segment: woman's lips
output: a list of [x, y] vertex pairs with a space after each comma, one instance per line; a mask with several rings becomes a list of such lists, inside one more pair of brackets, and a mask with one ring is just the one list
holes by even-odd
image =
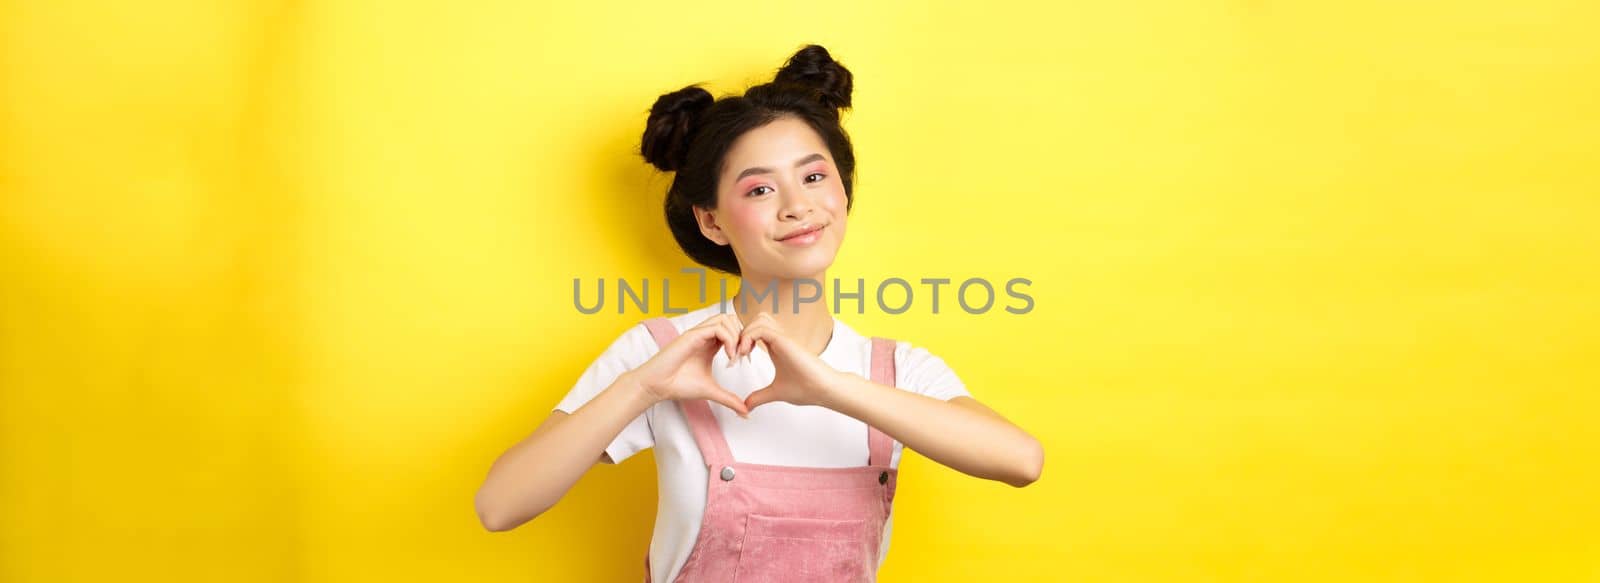
[[820, 239], [820, 233], [827, 225], [823, 225], [808, 230], [804, 230], [798, 233], [790, 235], [780, 240], [781, 243], [792, 246], [804, 246], [809, 245]]

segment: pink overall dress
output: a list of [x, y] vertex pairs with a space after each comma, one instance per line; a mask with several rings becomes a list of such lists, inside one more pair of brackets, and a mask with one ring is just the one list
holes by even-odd
[[[897, 471], [890, 466], [893, 439], [875, 428], [868, 427], [868, 458], [866, 466], [835, 468], [793, 467], [736, 462], [706, 400], [677, 401], [689, 423], [708, 470], [707, 500], [697, 539], [675, 582], [753, 583], [811, 581], [844, 582], [875, 582], [882, 533], [895, 495]], [[893, 340], [873, 337], [870, 367], [871, 381], [894, 386]], [[677, 337], [677, 330], [663, 317], [644, 322], [659, 346], [664, 346]], [[646, 583], [651, 579], [648, 553], [646, 557]]]

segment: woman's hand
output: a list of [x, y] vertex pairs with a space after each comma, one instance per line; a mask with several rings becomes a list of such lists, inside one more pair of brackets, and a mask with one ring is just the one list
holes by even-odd
[[769, 353], [775, 369], [774, 381], [766, 387], [751, 393], [742, 403], [750, 410], [768, 402], [781, 401], [799, 405], [813, 405], [828, 406], [829, 391], [839, 385], [839, 376], [846, 374], [824, 363], [818, 356], [788, 337], [769, 314], [761, 313], [739, 333], [735, 356], [748, 355], [759, 344]]
[[736, 357], [734, 352], [742, 326], [736, 315], [729, 313], [712, 316], [693, 328], [685, 331], [641, 365], [625, 374], [631, 375], [653, 401], [705, 399], [719, 403], [733, 410], [742, 417], [748, 417], [749, 407], [735, 395], [718, 384], [711, 375], [711, 364], [717, 349], [722, 348], [727, 352], [730, 362]]

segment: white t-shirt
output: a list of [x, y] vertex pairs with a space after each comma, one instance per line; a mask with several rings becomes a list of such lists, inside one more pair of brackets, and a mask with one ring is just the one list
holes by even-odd
[[[688, 423], [674, 400], [655, 404], [629, 423], [605, 450], [616, 464], [644, 449], [654, 447], [658, 474], [658, 510], [649, 555], [653, 581], [671, 582], [688, 558], [699, 531], [706, 500], [708, 472]], [[827, 408], [774, 402], [758, 406], [747, 419], [712, 401], [709, 406], [728, 443], [733, 458], [739, 462], [808, 467], [850, 467], [867, 465], [867, 424]], [[591, 364], [555, 409], [571, 414], [608, 386], [621, 374], [640, 366], [659, 350], [643, 323], [630, 327]], [[942, 400], [970, 395], [959, 378], [942, 360], [925, 349], [898, 340], [895, 351], [896, 387]], [[772, 382], [774, 366], [763, 349], [752, 350], [749, 364], [741, 361], [726, 369], [727, 355], [719, 349], [713, 361], [713, 378], [740, 399]], [[835, 317], [833, 336], [819, 358], [836, 369], [869, 378], [871, 342]], [[680, 333], [719, 313], [733, 311], [731, 299], [667, 318]], [[879, 565], [887, 552], [892, 522], [892, 510], [883, 533]], [[903, 446], [895, 440], [890, 465], [898, 468]]]

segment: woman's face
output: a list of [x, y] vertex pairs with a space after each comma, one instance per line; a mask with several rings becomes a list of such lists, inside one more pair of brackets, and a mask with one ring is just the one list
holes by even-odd
[[719, 181], [716, 210], [695, 209], [703, 235], [720, 245], [732, 245], [744, 278], [819, 278], [832, 263], [843, 240], [847, 215], [845, 189], [826, 144], [808, 124], [794, 116], [785, 116], [741, 135], [727, 152]]

